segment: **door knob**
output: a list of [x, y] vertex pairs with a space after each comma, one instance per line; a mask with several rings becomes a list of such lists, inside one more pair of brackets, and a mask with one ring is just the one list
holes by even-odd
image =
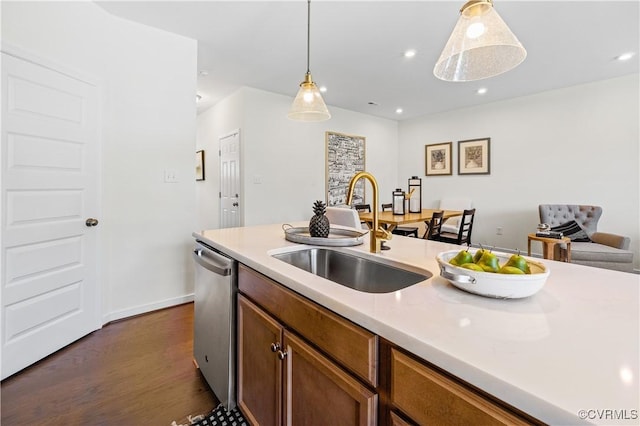
[[88, 218], [85, 223], [87, 227], [92, 227], [97, 226], [99, 222], [97, 219], [93, 218]]

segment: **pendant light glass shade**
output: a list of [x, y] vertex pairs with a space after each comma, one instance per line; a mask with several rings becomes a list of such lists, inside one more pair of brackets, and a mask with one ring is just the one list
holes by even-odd
[[300, 88], [294, 100], [290, 110], [287, 116], [290, 119], [300, 121], [325, 121], [332, 117], [329, 112], [318, 88], [313, 81], [309, 68], [310, 58], [310, 0], [307, 0], [307, 6], [307, 70], [304, 81], [300, 84]]
[[329, 119], [331, 116], [329, 112], [318, 88], [312, 80], [311, 74], [307, 73], [304, 81], [300, 84], [300, 88], [294, 100], [287, 117], [293, 120], [304, 121], [323, 121]]
[[527, 52], [495, 10], [491, 0], [471, 0], [462, 7], [459, 19], [443, 51], [434, 68], [434, 74], [437, 78], [448, 81], [471, 81], [483, 79], [495, 76], [510, 70], [520, 64], [526, 58]]

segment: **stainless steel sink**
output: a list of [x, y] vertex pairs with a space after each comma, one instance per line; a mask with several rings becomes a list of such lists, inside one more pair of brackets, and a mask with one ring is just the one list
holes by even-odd
[[284, 253], [272, 254], [273, 257], [311, 273], [353, 289], [370, 293], [386, 293], [399, 290], [430, 278], [432, 274], [428, 271], [422, 270], [415, 272], [405, 268], [391, 265], [367, 258], [333, 249], [317, 248], [311, 248]]

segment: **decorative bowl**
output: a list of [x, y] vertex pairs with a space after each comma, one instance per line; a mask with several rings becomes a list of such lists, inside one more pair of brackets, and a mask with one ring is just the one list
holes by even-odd
[[[528, 297], [540, 291], [546, 282], [550, 272], [543, 264], [525, 256], [531, 270], [531, 274], [519, 275], [475, 271], [450, 264], [449, 260], [456, 256], [460, 250], [440, 252], [436, 257], [440, 267], [440, 275], [456, 287], [462, 290], [479, 295], [492, 298], [511, 299]], [[512, 255], [508, 253], [492, 252], [498, 257], [500, 265], [504, 265]], [[469, 248], [469, 252], [473, 255], [476, 250]]]

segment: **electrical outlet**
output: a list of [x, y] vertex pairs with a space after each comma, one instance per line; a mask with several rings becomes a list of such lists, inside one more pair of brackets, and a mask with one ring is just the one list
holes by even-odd
[[496, 228], [496, 235], [503, 235], [503, 227], [500, 226]]
[[178, 178], [177, 171], [174, 169], [165, 169], [164, 172], [164, 182], [167, 183], [176, 183], [178, 182]]

